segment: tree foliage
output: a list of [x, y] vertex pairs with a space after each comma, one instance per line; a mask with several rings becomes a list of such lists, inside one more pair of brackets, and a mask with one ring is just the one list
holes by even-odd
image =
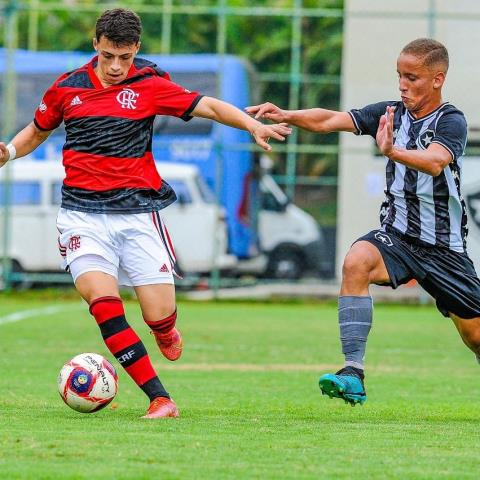
[[[290, 85], [288, 76], [291, 66], [292, 18], [278, 15], [255, 16], [226, 14], [226, 52], [249, 59], [259, 73], [275, 73], [284, 74], [284, 79], [266, 80], [256, 85], [255, 98], [260, 101], [269, 100], [285, 108], [289, 106]], [[304, 17], [301, 24], [301, 72], [304, 76], [300, 88], [299, 108], [322, 106], [328, 108], [339, 108], [339, 78], [341, 66], [342, 32], [343, 19], [338, 16]], [[71, 50], [92, 51], [91, 40], [94, 34], [94, 25], [99, 13], [113, 5], [117, 6], [118, 2], [104, 1], [99, 4], [94, 0], [63, 0], [64, 8], [51, 11], [42, 11], [39, 15], [38, 50]], [[213, 53], [217, 51], [218, 17], [213, 14], [183, 14], [173, 14], [171, 26], [171, 53]], [[132, 0], [121, 4], [133, 10], [146, 6], [154, 7], [154, 13], [140, 13], [143, 22], [142, 53], [158, 53], [162, 51], [162, 12], [163, 0]], [[299, 157], [299, 174], [336, 173], [336, 156], [303, 155]], [[262, 7], [273, 8], [294, 6], [295, 0], [225, 0], [226, 7]], [[336, 13], [343, 8], [343, 0], [303, 0], [303, 8], [319, 9], [324, 8]], [[20, 17], [19, 42], [22, 49], [28, 46], [29, 11], [25, 10]], [[192, 6], [221, 6], [221, 0], [173, 0], [173, 5]], [[302, 143], [319, 143], [319, 137], [302, 131], [299, 138]], [[337, 143], [337, 137], [333, 135], [322, 138], [322, 143]], [[41, 4], [53, 3], [58, 5], [58, 0], [39, 0]], [[320, 75], [333, 76], [325, 81], [317, 82]]]

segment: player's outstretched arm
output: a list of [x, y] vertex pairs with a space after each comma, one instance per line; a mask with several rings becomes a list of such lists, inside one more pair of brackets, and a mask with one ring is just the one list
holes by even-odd
[[280, 141], [284, 141], [287, 135], [291, 134], [291, 130], [288, 125], [284, 123], [280, 123], [276, 125], [266, 125], [251, 117], [232, 105], [212, 97], [202, 97], [192, 112], [192, 116], [211, 119], [229, 126], [248, 131], [254, 138], [257, 144], [265, 150], [270, 152], [271, 148], [268, 143], [269, 139], [273, 138]]
[[[7, 161], [16, 158], [27, 155], [37, 148], [42, 142], [46, 140], [52, 131], [44, 131], [37, 128], [35, 124], [32, 122], [28, 125], [16, 135], [8, 145], [0, 141], [0, 168], [7, 163]], [[12, 159], [12, 153], [14, 156]]]
[[245, 111], [256, 119], [264, 118], [277, 123], [282, 122], [310, 131], [320, 133], [324, 133], [344, 131], [349, 132], [355, 132], [356, 128], [350, 115], [346, 112], [341, 112], [317, 108], [301, 110], [284, 110], [269, 102], [258, 105], [246, 107]]

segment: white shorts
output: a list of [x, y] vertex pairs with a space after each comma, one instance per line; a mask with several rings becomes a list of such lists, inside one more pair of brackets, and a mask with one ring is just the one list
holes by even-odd
[[[174, 284], [173, 277], [176, 259], [174, 249], [166, 227], [158, 212], [135, 214], [97, 214], [74, 211], [61, 208], [57, 217], [58, 241], [60, 253], [64, 258], [62, 267], [67, 270], [74, 260], [87, 255], [88, 262], [75, 262], [86, 266], [82, 270], [75, 269], [74, 280], [87, 271], [101, 271], [116, 277], [120, 285], [137, 286], [152, 284]], [[90, 260], [98, 256], [109, 262], [108, 269], [105, 261], [101, 261], [95, 267]]]

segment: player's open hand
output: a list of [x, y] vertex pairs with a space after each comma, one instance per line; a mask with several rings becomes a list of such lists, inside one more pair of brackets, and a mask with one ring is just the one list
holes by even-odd
[[273, 138], [280, 141], [284, 141], [287, 135], [291, 134], [292, 130], [288, 125], [284, 123], [279, 123], [281, 124], [271, 125], [259, 124], [251, 133], [254, 138], [256, 143], [266, 151], [271, 151], [271, 147], [268, 143], [269, 139]]
[[385, 114], [381, 116], [376, 136], [376, 140], [378, 147], [382, 154], [388, 157], [390, 156], [393, 150], [393, 124], [395, 107], [391, 106], [387, 106]]
[[0, 168], [7, 162], [10, 156], [8, 149], [6, 148], [6, 144], [2, 142], [0, 142]]
[[286, 122], [286, 112], [270, 102], [267, 102], [259, 105], [251, 106], [245, 108], [246, 113], [252, 116], [256, 119], [264, 118], [272, 121], [276, 123]]

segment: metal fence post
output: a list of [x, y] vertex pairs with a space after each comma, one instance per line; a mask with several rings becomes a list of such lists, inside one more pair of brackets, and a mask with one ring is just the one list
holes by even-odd
[[29, 5], [29, 12], [28, 16], [29, 20], [28, 25], [28, 49], [34, 51], [38, 50], [38, 34], [39, 16], [39, 12], [38, 8], [39, 0], [30, 0]]
[[[17, 0], [11, 0], [6, 3], [4, 10], [5, 26], [4, 33], [4, 44], [6, 48], [6, 53], [5, 72], [3, 78], [3, 92], [4, 96], [3, 109], [3, 126], [1, 134], [4, 141], [10, 139], [13, 134], [16, 122], [16, 77], [14, 60], [14, 56], [18, 41], [17, 35], [18, 19], [18, 10], [19, 8]], [[10, 182], [10, 164], [7, 163], [4, 168], [3, 217], [3, 231], [2, 274], [4, 286], [8, 290], [11, 285], [11, 260], [9, 256], [10, 232], [10, 205], [11, 201]]]
[[170, 54], [171, 50], [171, 40], [172, 18], [172, 0], [164, 0], [162, 12], [162, 33], [161, 54]]
[[[301, 49], [302, 27], [302, 0], [295, 0], [294, 13], [292, 17], [292, 32], [291, 51], [290, 74], [290, 83], [289, 110], [295, 110], [299, 108], [300, 87], [301, 75]], [[287, 195], [292, 199], [294, 198], [295, 190], [296, 165], [297, 161], [297, 154], [295, 149], [291, 150], [289, 149], [287, 154], [286, 169], [287, 184], [286, 189]], [[294, 129], [288, 140], [288, 146], [295, 146], [298, 141], [298, 129]]]

